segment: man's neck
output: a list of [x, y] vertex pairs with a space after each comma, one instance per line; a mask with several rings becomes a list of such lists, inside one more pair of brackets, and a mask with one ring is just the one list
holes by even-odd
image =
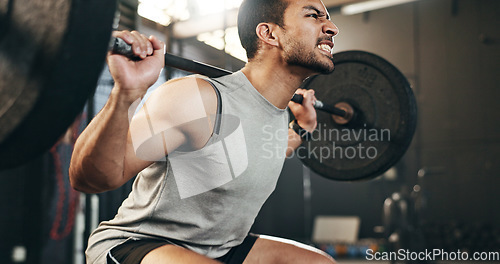
[[285, 109], [294, 93], [300, 86], [305, 78], [311, 74], [303, 73], [304, 70], [297, 67], [286, 67], [281, 64], [273, 63], [267, 63], [260, 61], [258, 62], [248, 62], [246, 66], [242, 70], [242, 71], [258, 92], [262, 94], [267, 100], [280, 109]]

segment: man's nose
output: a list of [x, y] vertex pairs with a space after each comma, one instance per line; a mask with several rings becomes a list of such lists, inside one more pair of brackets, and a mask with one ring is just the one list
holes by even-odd
[[328, 20], [325, 24], [323, 29], [324, 33], [331, 35], [332, 35], [332, 37], [336, 36], [339, 32], [339, 30], [338, 28], [332, 21]]

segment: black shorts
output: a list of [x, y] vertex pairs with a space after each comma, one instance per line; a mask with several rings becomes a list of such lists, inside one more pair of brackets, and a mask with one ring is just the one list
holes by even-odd
[[[159, 247], [170, 244], [175, 245], [174, 243], [169, 243], [168, 241], [148, 239], [141, 240], [129, 240], [115, 247], [108, 252], [107, 257], [107, 264], [139, 264], [146, 255], [153, 250]], [[257, 235], [249, 234], [240, 245], [232, 248], [228, 253], [221, 257], [215, 260], [228, 264], [242, 264], [258, 237]]]

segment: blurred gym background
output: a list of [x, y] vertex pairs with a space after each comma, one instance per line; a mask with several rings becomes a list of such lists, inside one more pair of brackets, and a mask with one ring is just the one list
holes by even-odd
[[[337, 258], [340, 263], [363, 262], [367, 248], [381, 253], [403, 247], [415, 251], [426, 249], [443, 249], [448, 251], [485, 252], [500, 252], [500, 173], [500, 123], [498, 118], [500, 93], [500, 0], [377, 0], [372, 1], [340, 0], [324, 0], [334, 22], [341, 31], [335, 39], [334, 53], [347, 50], [362, 50], [374, 53], [388, 60], [403, 72], [410, 82], [417, 98], [419, 115], [417, 131], [409, 150], [400, 162], [385, 174], [372, 180], [360, 182], [339, 182], [328, 180], [310, 171], [296, 158], [287, 160], [276, 190], [262, 209], [251, 232], [290, 238], [318, 246]], [[87, 237], [100, 221], [111, 219], [130, 189], [130, 183], [117, 190], [97, 195], [88, 195], [76, 192], [69, 185], [67, 171], [74, 141], [79, 133], [104, 104], [114, 83], [105, 66], [96, 91], [90, 99], [85, 109], [64, 137], [46, 154], [20, 167], [0, 172], [0, 205], [0, 263], [84, 263], [84, 251]], [[147, 35], [154, 34], [165, 41], [170, 53], [237, 72], [245, 63], [245, 54], [239, 43], [236, 27], [237, 8], [242, 1], [206, 0], [120, 0], [118, 29], [137, 30]], [[158, 83], [189, 74], [179, 70], [167, 68]]]

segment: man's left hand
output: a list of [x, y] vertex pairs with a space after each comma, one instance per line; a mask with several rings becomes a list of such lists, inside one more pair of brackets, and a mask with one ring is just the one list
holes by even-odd
[[314, 108], [314, 104], [317, 100], [314, 94], [314, 90], [297, 89], [296, 94], [299, 94], [303, 96], [303, 101], [301, 105], [292, 101], [289, 102], [288, 106], [292, 112], [295, 117], [297, 124], [309, 132], [314, 131], [317, 125], [317, 118], [316, 109]]

